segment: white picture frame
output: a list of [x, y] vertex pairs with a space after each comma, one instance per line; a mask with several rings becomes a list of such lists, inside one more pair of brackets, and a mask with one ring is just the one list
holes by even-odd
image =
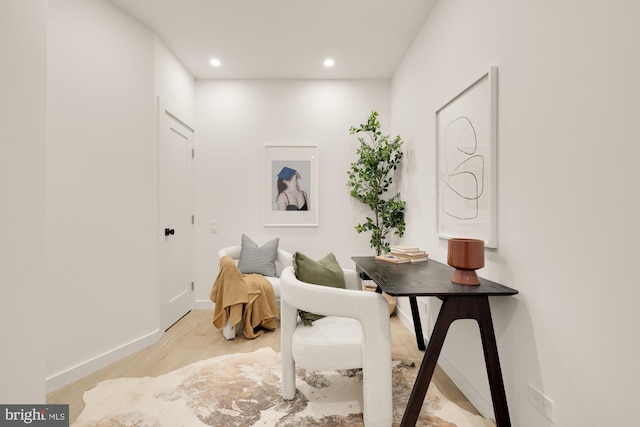
[[497, 248], [497, 67], [492, 66], [489, 70], [436, 111], [437, 187], [437, 226], [438, 236], [446, 239], [457, 237], [483, 239], [486, 247]]
[[[318, 147], [304, 145], [292, 146], [266, 145], [264, 151], [264, 226], [269, 227], [318, 227], [319, 200], [318, 183]], [[286, 186], [294, 181], [298, 191], [294, 191]], [[286, 191], [279, 190], [278, 185], [285, 186]], [[292, 179], [284, 180], [278, 176], [280, 175]], [[283, 206], [287, 206], [287, 210], [283, 210]]]

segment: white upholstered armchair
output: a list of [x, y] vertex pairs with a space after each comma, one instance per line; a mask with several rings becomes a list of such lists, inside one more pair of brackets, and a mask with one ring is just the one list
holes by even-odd
[[[285, 400], [293, 400], [295, 393], [295, 366], [313, 370], [334, 370], [363, 368], [363, 405], [364, 423], [366, 427], [388, 427], [392, 425], [392, 399], [391, 342], [388, 303], [381, 294], [360, 290], [356, 273], [345, 269], [346, 289], [315, 285], [298, 281], [291, 266], [282, 271], [280, 288], [282, 380], [282, 393]], [[297, 309], [327, 316], [313, 322], [312, 326], [304, 326], [298, 317]]]
[[[279, 272], [284, 268], [292, 265], [292, 255], [283, 249], [277, 248], [276, 266]], [[224, 256], [229, 256], [235, 260], [237, 265], [241, 252], [241, 245], [236, 246], [232, 246], [220, 249], [218, 253], [219, 260]], [[265, 276], [271, 283], [273, 287], [277, 306], [280, 304], [280, 277], [275, 277]], [[223, 328], [223, 336], [228, 340], [233, 340], [236, 336], [236, 330], [230, 326], [230, 320]]]

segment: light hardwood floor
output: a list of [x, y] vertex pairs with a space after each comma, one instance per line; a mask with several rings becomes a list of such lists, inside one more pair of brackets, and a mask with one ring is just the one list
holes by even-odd
[[[273, 332], [268, 332], [253, 340], [246, 340], [241, 336], [231, 341], [226, 341], [221, 332], [212, 325], [213, 310], [194, 310], [182, 318], [168, 330], [161, 340], [154, 344], [77, 381], [47, 395], [47, 404], [70, 404], [70, 423], [75, 421], [84, 407], [82, 394], [103, 380], [126, 377], [158, 376], [200, 360], [225, 354], [251, 352], [263, 347], [270, 347], [280, 352], [280, 338], [279, 329]], [[392, 346], [392, 359], [420, 364], [424, 353], [417, 349], [415, 338], [394, 314], [391, 318]], [[438, 366], [433, 380], [444, 395], [472, 413], [478, 413], [475, 409], [442, 370]]]

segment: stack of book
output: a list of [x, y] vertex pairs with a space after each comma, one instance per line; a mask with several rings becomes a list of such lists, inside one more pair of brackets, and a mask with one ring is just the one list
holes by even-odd
[[411, 260], [406, 258], [402, 258], [394, 255], [392, 254], [385, 254], [383, 255], [379, 255], [375, 256], [376, 260], [388, 262], [398, 264], [411, 262]]
[[408, 246], [400, 245], [394, 245], [390, 247], [391, 251], [391, 255], [403, 260], [407, 260], [409, 262], [422, 262], [428, 260], [428, 254], [423, 250], [417, 247]]
[[404, 263], [412, 263], [426, 261], [428, 260], [428, 254], [424, 251], [417, 247], [413, 247], [400, 245], [394, 245], [390, 247], [391, 254], [379, 255], [374, 258], [377, 260], [399, 264]]

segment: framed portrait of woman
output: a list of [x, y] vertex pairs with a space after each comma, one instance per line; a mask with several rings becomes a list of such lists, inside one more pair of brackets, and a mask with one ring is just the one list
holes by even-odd
[[308, 227], [318, 227], [318, 146], [287, 146], [267, 145], [264, 151], [264, 188], [265, 226]]

